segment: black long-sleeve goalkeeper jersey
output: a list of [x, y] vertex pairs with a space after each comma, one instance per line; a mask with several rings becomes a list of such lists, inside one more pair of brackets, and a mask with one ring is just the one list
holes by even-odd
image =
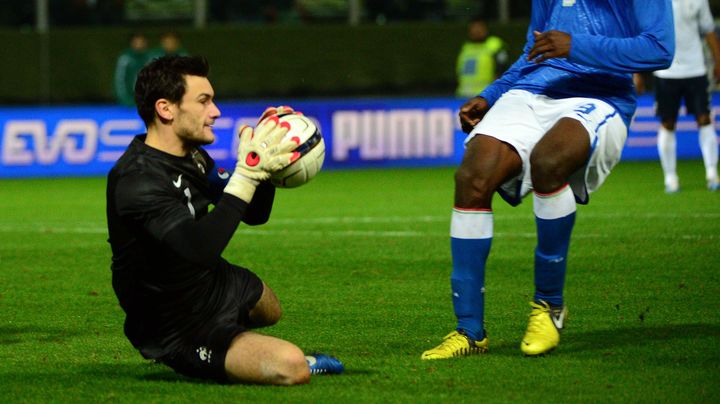
[[[276, 191], [272, 185], [263, 183], [258, 188], [250, 204], [222, 191], [229, 173], [217, 169], [213, 160], [202, 147], [185, 157], [174, 156], [145, 145], [145, 135], [137, 135], [109, 173], [107, 187], [107, 218], [112, 257], [112, 284], [120, 304], [126, 314], [125, 333], [133, 345], [147, 358], [158, 358], [172, 351], [182, 339], [197, 332], [228, 304], [228, 294], [231, 290], [228, 272], [234, 269], [220, 256], [241, 221], [250, 224], [262, 224], [268, 220]], [[211, 203], [216, 206], [209, 212]]]

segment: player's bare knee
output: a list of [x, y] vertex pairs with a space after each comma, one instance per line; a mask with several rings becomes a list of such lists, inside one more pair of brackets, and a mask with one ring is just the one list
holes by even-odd
[[705, 126], [710, 124], [711, 122], [711, 120], [709, 114], [703, 114], [697, 116], [696, 121], [699, 127], [700, 126]]
[[662, 120], [661, 122], [661, 126], [665, 129], [671, 131], [675, 130], [676, 126], [676, 121], [672, 120]]
[[487, 178], [468, 168], [461, 166], [455, 173], [455, 202], [456, 206], [469, 208], [474, 207], [481, 207], [481, 205], [489, 203], [492, 198], [494, 190]]
[[530, 157], [531, 173], [531, 178], [534, 190], [543, 193], [549, 193], [554, 191], [561, 187], [567, 180], [564, 171], [562, 161], [557, 156], [546, 153], [539, 153], [533, 152]]
[[310, 370], [304, 355], [304, 353], [297, 348], [293, 347], [282, 352], [280, 354], [282, 358], [276, 369], [276, 384], [289, 385], [306, 384], [310, 381]]

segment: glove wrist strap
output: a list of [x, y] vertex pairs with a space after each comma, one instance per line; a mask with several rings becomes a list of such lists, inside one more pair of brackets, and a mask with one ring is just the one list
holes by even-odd
[[259, 181], [245, 176], [237, 172], [235, 172], [230, 178], [224, 190], [224, 192], [235, 196], [247, 203], [250, 203], [256, 189], [260, 182]]

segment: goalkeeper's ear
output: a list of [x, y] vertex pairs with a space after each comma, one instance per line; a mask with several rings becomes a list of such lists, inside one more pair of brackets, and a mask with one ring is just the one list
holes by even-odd
[[170, 101], [164, 98], [161, 98], [155, 101], [155, 112], [157, 116], [161, 122], [167, 122], [171, 121], [174, 117], [173, 112], [170, 107], [172, 104]]

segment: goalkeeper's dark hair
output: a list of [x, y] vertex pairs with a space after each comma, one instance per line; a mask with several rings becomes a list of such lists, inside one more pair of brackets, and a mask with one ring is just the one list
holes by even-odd
[[142, 69], [138, 74], [134, 90], [134, 97], [138, 113], [148, 128], [153, 123], [155, 116], [155, 104], [157, 100], [163, 98], [175, 103], [179, 103], [186, 91], [185, 75], [207, 77], [209, 73], [209, 65], [205, 57], [191, 56], [173, 56], [156, 58]]

